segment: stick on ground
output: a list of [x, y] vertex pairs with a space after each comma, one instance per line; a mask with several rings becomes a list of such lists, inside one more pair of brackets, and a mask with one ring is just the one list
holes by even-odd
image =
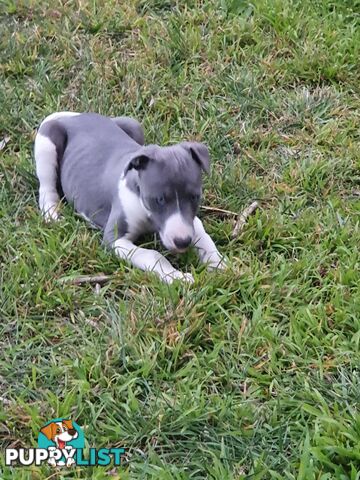
[[243, 228], [246, 223], [249, 216], [258, 208], [259, 208], [259, 202], [255, 201], [252, 203], [246, 208], [243, 211], [238, 217], [232, 233], [232, 238], [236, 238], [241, 232]]
[[75, 285], [80, 285], [88, 283], [91, 284], [100, 284], [100, 285], [115, 278], [116, 277], [102, 274], [98, 274], [98, 275], [89, 276], [81, 275], [83, 276], [71, 277], [64, 277], [58, 280], [62, 283], [69, 283]]
[[228, 210], [216, 207], [202, 206], [200, 208], [205, 211], [211, 213], [217, 213], [221, 215], [228, 216], [235, 216], [239, 215], [235, 212]]

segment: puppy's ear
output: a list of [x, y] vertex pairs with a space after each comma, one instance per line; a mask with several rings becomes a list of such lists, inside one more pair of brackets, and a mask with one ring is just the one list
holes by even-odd
[[181, 145], [187, 150], [191, 152], [192, 157], [207, 174], [210, 170], [210, 160], [208, 148], [204, 144], [196, 142], [183, 142]]
[[150, 158], [143, 154], [141, 154], [131, 159], [125, 168], [124, 172], [125, 176], [129, 170], [134, 169], [138, 171], [143, 170], [145, 169], [150, 160]]
[[42, 433], [46, 436], [48, 440], [52, 440], [53, 438], [53, 422], [41, 428], [40, 431]]

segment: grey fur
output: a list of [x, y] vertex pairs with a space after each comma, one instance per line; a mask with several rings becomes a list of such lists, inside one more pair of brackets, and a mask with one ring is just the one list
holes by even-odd
[[115, 122], [117, 126], [123, 130], [140, 145], [144, 145], [145, 143], [144, 131], [140, 123], [136, 120], [129, 117], [116, 117], [110, 119]]

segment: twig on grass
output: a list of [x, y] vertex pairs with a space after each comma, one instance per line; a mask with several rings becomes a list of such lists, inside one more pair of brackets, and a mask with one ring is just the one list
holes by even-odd
[[243, 228], [246, 223], [249, 216], [260, 206], [258, 202], [254, 200], [248, 207], [244, 209], [242, 213], [239, 215], [233, 230], [232, 235], [231, 235], [233, 239], [237, 237], [241, 232]]
[[[99, 286], [102, 284], [107, 282], [115, 278], [115, 276], [111, 275], [111, 276], [103, 274], [99, 274], [97, 275], [93, 275], [85, 276], [87, 275], [82, 275], [75, 277], [64, 277], [60, 279], [59, 278], [59, 282], [64, 283], [69, 283], [75, 285], [80, 285], [89, 283], [90, 284], [99, 284]], [[98, 286], [97, 289], [99, 288]]]
[[239, 215], [235, 212], [220, 208], [216, 207], [200, 206], [201, 209], [211, 213], [218, 213], [227, 216], [236, 216]]

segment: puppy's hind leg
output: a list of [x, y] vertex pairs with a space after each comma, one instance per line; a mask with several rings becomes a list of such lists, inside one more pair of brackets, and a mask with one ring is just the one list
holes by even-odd
[[57, 209], [60, 198], [57, 190], [58, 176], [58, 168], [59, 156], [63, 154], [66, 143], [66, 133], [63, 127], [54, 120], [47, 121], [45, 120], [40, 127], [35, 139], [34, 152], [37, 176], [39, 180], [39, 203], [40, 209], [46, 221], [55, 220], [59, 219]]

